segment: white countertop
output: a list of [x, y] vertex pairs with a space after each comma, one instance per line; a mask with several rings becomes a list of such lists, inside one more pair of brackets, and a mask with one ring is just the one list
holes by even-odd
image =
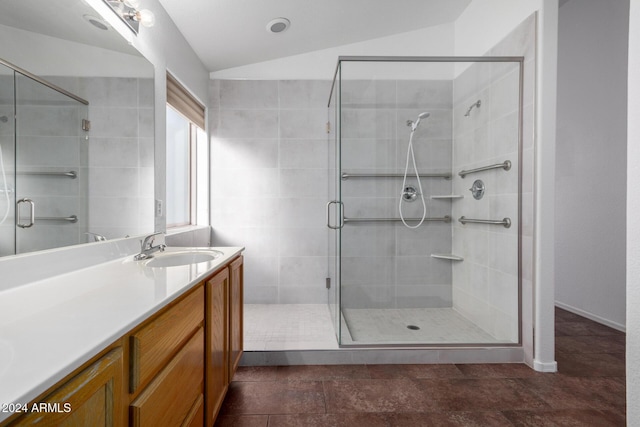
[[16, 403], [27, 404], [147, 318], [187, 291], [209, 274], [242, 252], [242, 247], [216, 247], [224, 255], [214, 260], [191, 265], [162, 268], [146, 268], [142, 262], [135, 262], [128, 256], [0, 291], [0, 422], [9, 417], [11, 413], [1, 411], [2, 405]]

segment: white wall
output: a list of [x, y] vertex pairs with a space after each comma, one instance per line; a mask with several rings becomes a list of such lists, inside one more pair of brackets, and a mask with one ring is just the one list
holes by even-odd
[[640, 312], [638, 308], [640, 304], [640, 218], [637, 214], [640, 210], [640, 195], [637, 190], [640, 179], [640, 120], [640, 81], [638, 77], [640, 73], [640, 0], [630, 0], [628, 72], [627, 153], [627, 305], [627, 339], [626, 343], [627, 377], [627, 422], [629, 426], [637, 425], [640, 419]]
[[625, 328], [625, 264], [626, 170], [622, 166], [626, 161], [628, 7], [628, 0], [605, 2], [597, 0], [568, 0], [560, 9], [559, 16], [558, 99], [556, 169], [556, 305], [621, 330]]
[[[338, 56], [440, 56], [453, 55], [453, 24], [444, 24], [404, 33], [336, 47], [259, 63], [223, 70], [211, 73], [211, 79], [243, 79], [266, 80], [328, 80], [333, 78]], [[449, 76], [434, 77], [435, 78], [448, 78]], [[397, 74], [388, 78], [397, 78]]]

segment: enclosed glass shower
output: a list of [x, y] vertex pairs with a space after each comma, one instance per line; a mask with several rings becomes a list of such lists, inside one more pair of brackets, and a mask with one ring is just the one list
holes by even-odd
[[327, 205], [327, 225], [329, 229], [329, 304], [340, 346], [500, 346], [521, 344], [521, 265], [522, 57], [339, 57], [328, 106], [330, 201]]
[[87, 182], [88, 150], [84, 142], [88, 128], [88, 102], [28, 72], [0, 59], [0, 256], [46, 249], [86, 242], [88, 204], [87, 200], [88, 186]]

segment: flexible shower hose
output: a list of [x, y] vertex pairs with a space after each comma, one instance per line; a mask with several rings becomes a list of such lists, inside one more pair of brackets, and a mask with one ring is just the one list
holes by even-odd
[[[399, 201], [399, 211], [401, 220], [406, 227], [411, 229], [415, 229], [421, 226], [426, 217], [427, 210], [422, 187], [416, 163], [412, 140], [417, 126], [412, 128], [407, 149], [407, 155], [405, 168], [403, 181]], [[404, 195], [410, 160], [411, 159], [417, 180], [419, 193], [421, 199], [423, 210], [422, 218], [419, 223], [413, 226], [408, 224], [405, 220], [402, 207], [403, 205], [403, 195]]]

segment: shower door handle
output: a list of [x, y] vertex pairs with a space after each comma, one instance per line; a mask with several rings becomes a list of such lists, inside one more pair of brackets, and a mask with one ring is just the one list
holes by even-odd
[[[27, 198], [23, 198], [18, 200], [16, 204], [17, 205], [16, 210], [16, 219], [17, 217], [16, 225], [21, 228], [29, 228], [33, 226], [35, 222], [35, 204], [32, 199]], [[22, 203], [26, 203], [30, 205], [30, 222], [26, 224], [20, 223], [20, 207]]]
[[[334, 201], [329, 201], [326, 206], [327, 210], [326, 211], [326, 218], [327, 226], [328, 228], [336, 230], [337, 229], [341, 229], [344, 225], [344, 205], [341, 201], [333, 200]], [[330, 223], [330, 208], [332, 204], [336, 204], [340, 205], [340, 224], [336, 226], [332, 226]]]

